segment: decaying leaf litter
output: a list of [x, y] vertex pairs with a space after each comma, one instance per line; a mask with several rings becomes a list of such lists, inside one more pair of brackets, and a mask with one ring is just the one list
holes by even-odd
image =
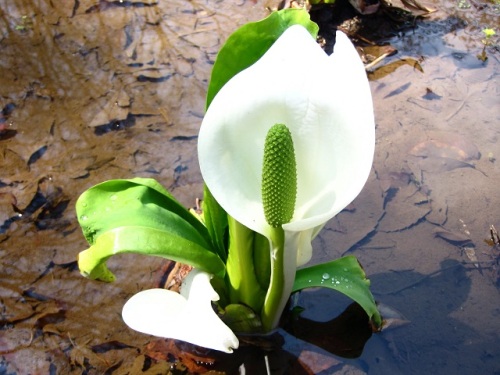
[[[161, 260], [128, 257], [111, 261], [111, 266], [119, 270], [117, 283], [104, 285], [83, 279], [76, 270], [75, 255], [86, 246], [74, 220], [74, 199], [86, 188], [105, 179], [138, 176], [156, 177], [188, 206], [201, 194], [201, 179], [194, 150], [197, 132], [203, 113], [206, 82], [218, 49], [228, 33], [242, 23], [264, 17], [266, 3], [186, 3], [83, 1], [52, 6], [48, 3], [2, 5], [2, 67], [0, 141], [3, 172], [0, 178], [1, 233], [1, 295], [0, 368], [7, 373], [137, 373], [169, 370], [171, 364], [153, 361], [152, 349], [143, 346], [152, 339], [132, 332], [124, 326], [119, 315], [124, 301], [136, 291], [161, 282]], [[334, 219], [316, 242], [316, 260], [355, 252], [368, 272], [377, 298], [396, 308], [413, 323], [371, 338], [360, 360], [349, 364], [325, 352], [314, 351], [304, 343], [293, 343], [285, 333], [289, 362], [312, 371], [382, 373], [416, 365], [436, 371], [429, 358], [442, 357], [441, 369], [491, 368], [499, 335], [484, 321], [494, 321], [498, 297], [498, 245], [488, 245], [489, 227], [499, 221], [493, 208], [498, 175], [497, 162], [498, 89], [493, 80], [498, 74], [498, 53], [491, 47], [486, 64], [474, 58], [482, 48], [480, 28], [499, 19], [493, 5], [472, 4], [469, 12], [446, 3], [428, 4], [439, 11], [384, 34], [396, 51], [371, 68], [377, 120], [378, 143], [374, 171], [364, 192], [350, 208]], [[301, 304], [309, 306], [308, 314], [335, 316], [335, 295], [301, 295]], [[310, 14], [325, 17], [321, 30], [331, 29], [333, 7], [313, 7]], [[449, 364], [451, 344], [460, 349], [461, 363]], [[447, 306], [434, 297], [436, 289], [446, 291]], [[370, 41], [361, 33], [357, 44], [366, 51]], [[201, 372], [203, 355], [190, 363]], [[441, 328], [452, 325], [462, 328], [460, 334]], [[464, 347], [471, 338], [477, 343], [472, 351]], [[450, 337], [447, 341], [430, 345], [438, 337]], [[367, 64], [377, 57], [370, 52], [365, 55]], [[402, 287], [385, 287], [390, 279]], [[420, 328], [436, 326], [431, 331]]]

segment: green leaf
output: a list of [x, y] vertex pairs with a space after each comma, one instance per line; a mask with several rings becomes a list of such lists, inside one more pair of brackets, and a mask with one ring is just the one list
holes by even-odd
[[324, 287], [333, 289], [338, 291], [349, 297], [360, 305], [365, 311], [376, 328], [380, 328], [382, 324], [382, 319], [376, 305], [374, 298], [369, 289], [370, 283], [356, 257], [352, 256], [347, 256], [328, 262], [297, 270], [296, 276], [293, 288], [293, 292], [312, 287]]
[[98, 236], [94, 244], [87, 250], [80, 252], [78, 262], [81, 273], [87, 277], [109, 282], [114, 280], [114, 276], [104, 263], [113, 255], [129, 253], [138, 253], [144, 255], [157, 256], [188, 264], [219, 277], [223, 277], [225, 272], [224, 264], [217, 255], [194, 242], [163, 230], [148, 227], [134, 226], [124, 226], [107, 231]]
[[202, 207], [203, 219], [208, 232], [214, 243], [220, 258], [225, 262], [227, 259], [227, 233], [228, 223], [227, 214], [223, 208], [219, 204], [212, 195], [206, 185], [204, 185], [204, 197], [202, 203]]
[[266, 18], [260, 21], [246, 24], [231, 34], [219, 52], [213, 68], [210, 82], [207, 93], [206, 108], [208, 108], [213, 99], [220, 89], [235, 75], [253, 64], [262, 57], [271, 46], [283, 33], [289, 27], [296, 24], [304, 26], [311, 34], [316, 39], [319, 28], [314, 22], [310, 21], [309, 13], [303, 9], [285, 9], [273, 13]]
[[82, 273], [92, 278], [111, 281], [114, 277], [104, 264], [111, 255], [118, 253], [136, 253], [160, 256], [192, 265], [222, 277], [225, 272], [224, 264], [216, 253], [208, 232], [201, 222], [177, 201], [172, 195], [153, 179], [136, 178], [129, 180], [110, 180], [92, 187], [81, 195], [76, 204], [77, 215], [84, 234], [91, 247], [79, 255], [79, 265]]
[[257, 333], [261, 332], [262, 324], [259, 317], [252, 309], [247, 306], [239, 304], [230, 304], [225, 307], [224, 312], [222, 319], [226, 325], [228, 325], [234, 332], [239, 333]]
[[212, 247], [210, 237], [204, 225], [183, 206], [164, 188], [155, 179], [136, 178], [132, 179], [123, 179], [111, 180], [98, 184], [84, 192], [77, 201], [76, 206], [77, 216], [85, 237], [91, 246], [99, 235], [111, 229], [123, 226], [144, 226], [159, 229], [169, 228], [182, 236], [210, 249]]

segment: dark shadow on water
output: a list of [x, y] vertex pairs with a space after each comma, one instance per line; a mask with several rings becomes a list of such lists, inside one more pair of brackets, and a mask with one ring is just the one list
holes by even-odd
[[[281, 329], [272, 334], [263, 336], [249, 335], [239, 335], [240, 347], [232, 355], [197, 347], [190, 344], [172, 340], [154, 340], [145, 347], [143, 351], [147, 357], [152, 359], [158, 364], [169, 360], [175, 368], [190, 373], [203, 373], [207, 371], [220, 371], [226, 375], [239, 374], [244, 370], [246, 374], [295, 374], [299, 375], [308, 374], [330, 374], [347, 366], [359, 368], [364, 367], [362, 363], [349, 360], [360, 356], [365, 344], [372, 334], [368, 317], [359, 305], [352, 303], [340, 315], [325, 322], [320, 322], [298, 316], [290, 317], [285, 326], [285, 330]], [[153, 366], [152, 362], [146, 366]], [[138, 357], [139, 362], [144, 360]]]
[[[421, 274], [412, 270], [404, 271], [397, 271], [371, 276], [372, 289], [377, 300], [398, 310], [408, 319], [409, 323], [397, 329], [389, 328], [378, 336], [376, 345], [385, 345], [393, 360], [403, 374], [408, 372], [410, 363], [419, 363], [417, 373], [443, 373], [445, 368], [447, 372], [454, 367], [451, 363], [453, 357], [459, 354], [473, 357], [479, 352], [487, 353], [490, 343], [486, 342], [477, 343], [471, 353], [466, 354], [459, 348], [478, 337], [478, 333], [474, 329], [453, 317], [454, 313], [460, 310], [463, 304], [468, 300], [471, 289], [471, 279], [468, 273], [474, 270], [473, 266], [463, 264], [455, 260], [445, 260], [441, 262], [439, 270], [428, 275]], [[381, 360], [371, 347], [362, 357], [376, 367]], [[463, 368], [461, 373], [472, 373]], [[458, 363], [467, 362], [462, 358]], [[456, 369], [460, 371], [459, 364]]]
[[372, 331], [368, 317], [362, 308], [356, 303], [352, 303], [338, 316], [325, 322], [319, 322], [299, 316], [286, 325], [285, 330], [297, 338], [317, 346], [335, 355], [345, 358], [356, 358], [361, 355], [365, 344], [372, 335]]

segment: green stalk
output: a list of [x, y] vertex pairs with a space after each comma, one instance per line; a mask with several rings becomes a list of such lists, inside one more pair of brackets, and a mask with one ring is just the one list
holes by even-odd
[[261, 318], [264, 332], [269, 332], [277, 326], [283, 309], [284, 308], [283, 299], [285, 291], [285, 263], [284, 265], [285, 257], [285, 235], [282, 227], [272, 228], [271, 237], [272, 246], [271, 259], [271, 277], [269, 286], [261, 313]]
[[259, 233], [255, 232], [254, 241], [253, 252], [253, 259], [255, 267], [255, 273], [258, 281], [260, 285], [263, 290], [267, 291], [270, 283], [271, 267], [270, 242], [268, 238], [264, 236]]
[[229, 237], [230, 239], [228, 257], [226, 265], [230, 299], [231, 303], [240, 303], [248, 306], [256, 312], [260, 311], [264, 301], [265, 291], [261, 288], [255, 272], [253, 255], [254, 239], [255, 233], [228, 215]]

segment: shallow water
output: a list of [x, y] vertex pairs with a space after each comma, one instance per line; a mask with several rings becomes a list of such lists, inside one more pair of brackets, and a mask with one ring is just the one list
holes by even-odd
[[[186, 205], [192, 205], [203, 192], [195, 149], [197, 132], [203, 114], [206, 85], [216, 53], [229, 33], [244, 22], [260, 19], [267, 13], [262, 1], [146, 1], [116, 2], [82, 0], [54, 6], [48, 1], [18, 2], [0, 6], [0, 109], [0, 157], [2, 169], [0, 176], [0, 311], [3, 327], [0, 333], [0, 373], [127, 373], [148, 338], [130, 331], [122, 322], [119, 314], [125, 299], [157, 282], [160, 260], [131, 256], [110, 260], [118, 278], [114, 284], [101, 284], [82, 278], [75, 268], [76, 255], [86, 246], [75, 219], [74, 201], [88, 187], [110, 178], [155, 177]], [[315, 262], [351, 253], [358, 257], [372, 281], [374, 295], [381, 303], [399, 311], [410, 323], [395, 325], [369, 339], [359, 360], [343, 360], [311, 347], [294, 348], [313, 373], [421, 374], [426, 373], [500, 373], [500, 323], [499, 266], [500, 248], [487, 245], [490, 225], [500, 226], [498, 211], [500, 106], [498, 50], [487, 49], [489, 58], [484, 64], [475, 56], [482, 52], [481, 28], [498, 25], [499, 12], [493, 6], [475, 3], [461, 10], [454, 1], [432, 4], [441, 9], [411, 30], [397, 33], [389, 42], [400, 51], [384, 64], [406, 58], [419, 62], [423, 72], [408, 63], [385, 75], [371, 76], [377, 123], [377, 145], [373, 172], [363, 192], [348, 209], [333, 219], [315, 241]], [[330, 291], [303, 292], [301, 299], [308, 317], [326, 320], [339, 313], [347, 302]]]

